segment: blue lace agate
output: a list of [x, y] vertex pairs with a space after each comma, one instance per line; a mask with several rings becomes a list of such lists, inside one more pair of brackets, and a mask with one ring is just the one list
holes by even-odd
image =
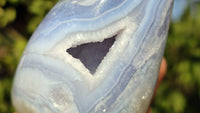
[[25, 50], [20, 62], [15, 76], [12, 93], [12, 101], [14, 106], [19, 113], [146, 113], [152, 96], [158, 73], [160, 64], [164, 49], [168, 30], [173, 0], [60, 0], [44, 19], [32, 36]]

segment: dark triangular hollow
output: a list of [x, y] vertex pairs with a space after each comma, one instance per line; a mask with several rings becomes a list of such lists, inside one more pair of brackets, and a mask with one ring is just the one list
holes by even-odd
[[97, 68], [101, 62], [108, 52], [110, 48], [113, 44], [115, 41], [115, 37], [118, 35], [116, 35], [112, 37], [104, 40], [103, 42], [96, 42], [88, 43], [80, 45], [79, 45], [76, 47], [70, 48], [66, 50], [69, 54], [70, 54], [75, 58], [79, 59], [85, 66], [90, 72], [92, 74], [94, 74], [95, 73]]

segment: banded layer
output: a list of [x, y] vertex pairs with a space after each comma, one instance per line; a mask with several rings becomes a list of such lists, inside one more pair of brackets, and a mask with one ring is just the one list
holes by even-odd
[[[157, 77], [160, 63], [162, 57], [168, 30], [171, 8], [173, 0], [91, 0], [61, 0], [49, 13], [42, 22], [32, 36], [25, 50], [17, 70], [14, 81], [12, 95], [13, 104], [19, 113], [97, 113], [101, 112], [114, 113], [145, 113], [149, 104]], [[111, 37], [115, 38], [107, 42]], [[97, 49], [101, 52], [96, 51]]]

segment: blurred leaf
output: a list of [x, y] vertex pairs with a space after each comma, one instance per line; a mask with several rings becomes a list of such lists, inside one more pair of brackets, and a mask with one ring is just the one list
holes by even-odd
[[195, 81], [197, 81], [198, 89], [197, 88], [198, 92], [199, 99], [200, 97], [200, 62], [198, 62], [193, 64], [193, 68], [191, 69], [193, 69], [193, 73], [195, 77]]
[[35, 16], [37, 17], [33, 17], [29, 22], [27, 27], [28, 31], [28, 32], [32, 33], [37, 27], [41, 21], [42, 21], [43, 17]]
[[11, 3], [15, 3], [19, 2], [19, 0], [6, 0]]
[[177, 113], [181, 113], [184, 112], [184, 109], [186, 105], [186, 101], [185, 98], [182, 93], [178, 92], [179, 91], [175, 91], [171, 93], [168, 98], [169, 98], [168, 102], [169, 101], [168, 103], [170, 103], [169, 107], [173, 109], [173, 112]]
[[193, 78], [191, 71], [190, 67], [191, 69], [191, 63], [188, 61], [183, 61], [181, 62], [180, 62], [177, 68], [177, 70], [179, 75], [177, 79], [177, 83], [178, 81], [182, 86], [188, 90], [192, 90], [192, 88], [194, 88], [193, 80], [192, 76]]
[[3, 27], [4, 27], [11, 22], [14, 21], [15, 17], [16, 19], [16, 10], [12, 7], [7, 8], [5, 9], [5, 13], [0, 17], [0, 28]]
[[4, 11], [0, 6], [0, 18], [4, 15]]
[[33, 1], [32, 1], [31, 5], [30, 3], [29, 11], [34, 14], [39, 15], [44, 15], [46, 11], [50, 9], [53, 5], [54, 4], [50, 1], [44, 0], [35, 0]]
[[1, 80], [0, 78], [0, 113], [10, 113], [14, 111], [14, 109], [10, 107], [11, 103], [11, 102], [10, 99], [11, 101], [10, 94], [11, 84], [11, 80], [7, 79], [6, 79]]
[[0, 6], [4, 6], [6, 4], [6, 0], [0, 0]]

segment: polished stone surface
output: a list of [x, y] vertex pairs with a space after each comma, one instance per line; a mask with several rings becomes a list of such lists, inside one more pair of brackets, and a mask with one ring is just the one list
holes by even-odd
[[[145, 113], [150, 103], [154, 87], [156, 82], [160, 64], [164, 49], [169, 25], [173, 0], [60, 0], [44, 19], [32, 36], [25, 50], [20, 62], [15, 76], [12, 93], [12, 101], [14, 106], [19, 113]], [[111, 37], [116, 38], [107, 42]]]

